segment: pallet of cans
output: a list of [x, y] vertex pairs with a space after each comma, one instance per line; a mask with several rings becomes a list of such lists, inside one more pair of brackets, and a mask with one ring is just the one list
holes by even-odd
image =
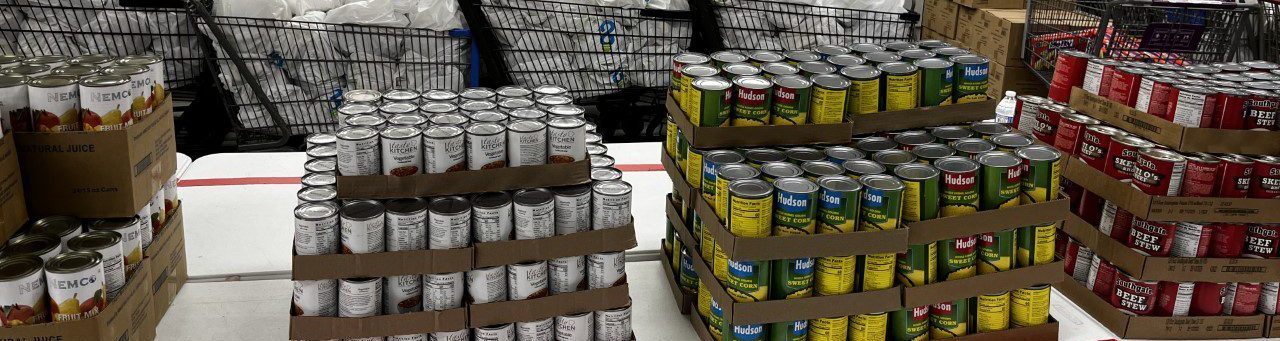
[[23, 179], [16, 152], [14, 139], [11, 134], [5, 134], [0, 140], [0, 195], [0, 217], [0, 236], [9, 236], [18, 231], [28, 219]]
[[154, 202], [155, 210], [148, 209], [133, 216], [101, 219], [82, 219], [70, 216], [44, 216], [30, 221], [0, 247], [0, 303], [0, 322], [7, 337], [19, 339], [49, 339], [110, 341], [123, 339], [154, 340], [156, 325], [186, 279], [181, 209], [177, 204], [176, 187], [171, 191], [162, 191]]
[[461, 91], [433, 90], [422, 93], [406, 90], [355, 90], [344, 94], [344, 102], [337, 110], [340, 128], [332, 134], [318, 134], [307, 140], [310, 153], [335, 155], [338, 186], [342, 198], [386, 198], [447, 195], [481, 191], [494, 191], [582, 184], [590, 180], [591, 155], [602, 155], [605, 149], [593, 126], [587, 122], [584, 108], [575, 105], [563, 87], [547, 85], [531, 88], [509, 86], [496, 89], [470, 88]]
[[1121, 61], [1095, 57], [1076, 51], [1058, 53], [1058, 63], [1051, 84], [1049, 98], [1061, 102], [1070, 101], [1071, 107], [1087, 115], [1174, 150], [1184, 152], [1213, 152], [1280, 155], [1280, 144], [1256, 142], [1280, 140], [1280, 125], [1277, 121], [1277, 105], [1280, 101], [1280, 64], [1263, 61], [1190, 65]]
[[989, 61], [983, 57], [945, 46], [924, 46], [901, 41], [883, 44], [822, 45], [809, 50], [777, 51], [756, 50], [743, 52], [721, 51], [707, 55], [690, 52], [676, 54], [672, 59], [672, 82], [667, 103], [669, 119], [667, 135], [674, 136], [678, 128], [693, 146], [703, 148], [808, 144], [813, 143], [847, 144], [852, 133], [902, 129], [914, 126], [951, 124], [981, 119], [996, 105], [986, 97]]

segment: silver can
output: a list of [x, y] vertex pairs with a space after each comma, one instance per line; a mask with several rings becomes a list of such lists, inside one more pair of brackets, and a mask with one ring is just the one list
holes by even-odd
[[506, 266], [499, 266], [481, 268], [467, 271], [466, 276], [468, 296], [471, 304], [482, 304], [507, 300], [508, 294]]
[[556, 258], [548, 261], [549, 275], [549, 283], [548, 285], [551, 295], [563, 294], [587, 289], [586, 274], [586, 256], [568, 256], [570, 257]]
[[531, 98], [533, 94], [533, 90], [522, 86], [512, 85], [497, 88], [495, 92], [499, 98]]
[[443, 197], [433, 198], [429, 204], [428, 219], [428, 225], [429, 237], [427, 243], [428, 249], [449, 249], [464, 248], [470, 245], [472, 213], [471, 204], [466, 198], [458, 196]]
[[590, 174], [592, 181], [598, 182], [616, 180], [621, 180], [624, 172], [612, 167], [592, 167]]
[[332, 203], [337, 201], [337, 191], [335, 186], [319, 186], [317, 187], [304, 187], [297, 192], [298, 203], [299, 205], [307, 203]]
[[127, 281], [124, 265], [124, 257], [120, 234], [110, 231], [94, 231], [76, 236], [67, 242], [67, 251], [76, 251], [95, 252], [101, 255], [105, 281], [109, 300], [116, 298], [123, 289]]
[[586, 144], [586, 151], [589, 156], [600, 155], [606, 155], [608, 152], [608, 147], [602, 144], [596, 143], [594, 144]]
[[585, 312], [581, 313], [559, 316], [555, 318], [555, 337], [557, 341], [592, 341], [594, 336], [594, 316], [593, 312]]
[[463, 299], [466, 293], [466, 286], [465, 277], [463, 272], [453, 272], [455, 273], [431, 274], [427, 274], [423, 275], [423, 310], [430, 311], [434, 311], [461, 308]]
[[555, 231], [555, 235], [563, 235], [591, 230], [592, 187], [589, 183], [581, 185], [566, 186], [551, 188], [555, 195], [554, 202]]
[[539, 121], [520, 120], [507, 123], [507, 140], [509, 144], [507, 151], [507, 159], [510, 167], [528, 166], [545, 164], [547, 160], [547, 124]]
[[4, 131], [20, 131], [24, 132], [31, 131], [31, 120], [28, 94], [27, 77], [19, 75], [0, 75], [0, 116], [0, 124]]
[[58, 236], [64, 246], [69, 240], [82, 233], [83, 227], [82, 221], [78, 218], [71, 216], [60, 215], [56, 216], [48, 216], [32, 221], [27, 230], [27, 234], [48, 234]]
[[337, 132], [337, 166], [339, 175], [348, 176], [375, 175], [381, 170], [381, 166], [378, 133], [375, 129], [367, 127], [346, 127]]
[[517, 190], [512, 197], [516, 240], [523, 240], [549, 238], [555, 236], [555, 209], [554, 200], [555, 194], [549, 190], [540, 188]]
[[475, 341], [515, 341], [515, 329], [514, 324], [510, 323], [491, 326], [481, 327], [475, 328]]
[[465, 126], [470, 124], [470, 118], [459, 113], [447, 113], [443, 114], [438, 114], [428, 117], [429, 122], [434, 125], [446, 125]]
[[386, 101], [401, 103], [417, 103], [422, 95], [415, 91], [406, 89], [392, 89], [394, 90], [389, 90], [383, 94], [382, 98]]
[[568, 95], [568, 89], [564, 87], [556, 85], [551, 85], [546, 84], [533, 87], [532, 90], [537, 98], [549, 96], [564, 95]]
[[296, 280], [292, 282], [294, 286], [292, 303], [294, 316], [307, 316], [334, 317], [337, 313], [337, 280], [331, 279], [323, 279], [321, 280]]
[[456, 126], [432, 126], [423, 131], [423, 152], [425, 163], [424, 167], [427, 174], [434, 174], [466, 170], [466, 149], [463, 129]]
[[632, 339], [631, 312], [631, 307], [629, 305], [625, 307], [614, 309], [598, 311], [594, 313], [595, 321], [595, 341], [627, 341]]
[[529, 108], [524, 109], [518, 109], [510, 111], [508, 114], [512, 120], [523, 120], [546, 121], [547, 117], [547, 112], [537, 109]]
[[338, 252], [339, 225], [338, 208], [331, 203], [322, 202], [320, 203], [306, 203], [300, 204], [294, 209], [295, 218], [294, 253], [298, 255], [321, 255], [334, 254]]
[[421, 198], [402, 198], [385, 201], [385, 219], [386, 251], [390, 252], [397, 251], [422, 250], [427, 248], [427, 228], [428, 202]]
[[615, 180], [593, 183], [592, 226], [593, 230], [598, 230], [623, 226], [631, 223], [631, 202], [632, 186], [625, 181]]
[[122, 130], [134, 123], [133, 113], [130, 109], [132, 86], [128, 77], [122, 76], [101, 75], [82, 78], [79, 83], [80, 103], [80, 119], [82, 131], [101, 131]]
[[517, 341], [555, 341], [554, 322], [554, 318], [545, 318], [547, 319], [515, 323], [516, 327]]
[[388, 124], [392, 126], [411, 126], [420, 128], [425, 128], [429, 122], [425, 117], [419, 114], [400, 114], [387, 118]]
[[361, 114], [357, 115], [353, 115], [345, 118], [346, 127], [367, 127], [379, 131], [387, 127], [387, 120], [383, 117], [377, 114]]
[[109, 75], [124, 76], [129, 78], [130, 89], [130, 93], [132, 97], [129, 101], [128, 109], [134, 119], [142, 119], [150, 114], [163, 98], [155, 98], [153, 93], [155, 89], [152, 87], [154, 80], [149, 67], [138, 65], [116, 65], [100, 69], [100, 74]]
[[336, 169], [336, 158], [337, 152], [336, 143], [333, 145], [320, 145], [313, 147], [307, 148], [306, 152], [308, 160], [327, 159], [333, 159], [335, 163], [335, 171]]
[[483, 87], [473, 87], [465, 89], [459, 93], [460, 98], [464, 100], [489, 100], [493, 99], [497, 96], [496, 92], [491, 89]]
[[547, 122], [548, 163], [570, 163], [587, 159], [585, 137], [586, 133], [585, 126], [585, 121], [575, 118], [554, 118]]
[[58, 306], [50, 307], [51, 321], [56, 322], [83, 320], [93, 317], [105, 309], [107, 302], [103, 297], [106, 293], [105, 277], [101, 255], [95, 252], [85, 252], [73, 251], [60, 254], [44, 262], [44, 268], [47, 294], [50, 302], [59, 302], [76, 301], [78, 296], [83, 298], [83, 302], [77, 304], [79, 309], [58, 309]]
[[367, 317], [376, 316], [382, 314], [383, 288], [383, 279], [379, 277], [372, 278], [356, 278], [340, 279], [338, 285], [338, 317]]
[[544, 110], [548, 110], [553, 107], [560, 106], [565, 106], [573, 104], [573, 99], [567, 96], [563, 95], [549, 95], [538, 97], [536, 100], [538, 107]]
[[470, 113], [469, 117], [472, 122], [482, 122], [495, 123], [505, 125], [509, 122], [509, 116], [499, 111], [487, 110]]
[[507, 272], [509, 300], [521, 300], [545, 297], [549, 295], [548, 282], [548, 266], [546, 261], [531, 262], [507, 265]]
[[421, 94], [422, 99], [431, 102], [457, 102], [459, 98], [458, 94], [448, 90], [434, 89], [436, 90], [430, 90], [425, 92]]
[[377, 115], [377, 106], [367, 103], [347, 103], [337, 108], [337, 121], [339, 124], [339, 129], [344, 128], [348, 126], [348, 118], [359, 115]]
[[588, 289], [599, 289], [612, 287], [626, 283], [625, 262], [625, 256], [622, 251], [614, 252], [599, 253], [586, 256], [587, 259]]
[[476, 123], [470, 125], [465, 129], [466, 133], [467, 164], [469, 170], [477, 170], [503, 168], [507, 166], [507, 141], [505, 132], [506, 128], [501, 125], [493, 123]]
[[470, 329], [463, 329], [461, 330], [446, 332], [436, 332], [430, 333], [431, 341], [471, 341]]
[[367, 200], [348, 201], [340, 210], [341, 244], [341, 253], [346, 254], [357, 254], [378, 253], [386, 251], [384, 232], [385, 228], [385, 214], [383, 205], [377, 201]]
[[614, 158], [610, 156], [606, 155], [592, 155], [590, 158], [591, 166], [592, 168], [601, 167], [611, 167], [615, 166], [616, 162]]
[[320, 172], [304, 175], [301, 179], [301, 183], [306, 187], [329, 186], [336, 186], [336, 177], [334, 173], [330, 172]]
[[421, 275], [402, 275], [398, 276], [385, 277], [385, 284], [383, 302], [383, 314], [398, 314], [422, 311], [423, 301], [423, 288]]
[[336, 159], [322, 158], [320, 159], [316, 159], [308, 160], [304, 165], [304, 170], [306, 173], [327, 172], [336, 172]]
[[392, 126], [381, 131], [381, 174], [400, 177], [414, 175], [422, 173], [423, 166], [422, 139], [422, 130], [413, 126]]
[[569, 117], [580, 119], [585, 121], [585, 109], [575, 105], [557, 105], [546, 108], [546, 110], [552, 118]]
[[472, 224], [474, 241], [478, 243], [510, 240], [513, 231], [512, 204], [510, 195], [504, 192], [488, 192], [472, 196]]
[[419, 107], [419, 111], [428, 118], [439, 115], [450, 114], [458, 114], [458, 108], [455, 102], [440, 102], [436, 101], [434, 102], [429, 102], [425, 103]]
[[497, 109], [497, 104], [487, 100], [465, 100], [458, 105], [458, 106], [461, 113], [469, 117], [476, 112], [487, 111], [493, 111]]
[[55, 76], [51, 75], [35, 78], [28, 83], [28, 100], [35, 132], [52, 132], [81, 131], [78, 80], [75, 76]]
[[135, 217], [129, 218], [119, 218], [103, 219], [91, 222], [87, 229], [91, 231], [114, 231], [122, 236], [121, 243], [125, 259], [126, 278], [131, 278], [143, 259], [143, 252], [141, 240], [141, 228], [138, 223], [140, 221]]
[[344, 103], [380, 103], [382, 99], [382, 95], [379, 91], [370, 89], [354, 89], [346, 92], [343, 96]]

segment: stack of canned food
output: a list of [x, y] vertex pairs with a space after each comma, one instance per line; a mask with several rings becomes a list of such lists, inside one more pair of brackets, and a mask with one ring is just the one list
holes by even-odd
[[97, 54], [74, 57], [51, 55], [25, 58], [10, 56], [0, 56], [0, 117], [5, 131], [29, 132], [97, 131], [119, 130], [145, 119], [166, 97], [164, 83], [165, 75], [163, 59], [153, 55], [138, 55], [119, 57]]
[[573, 104], [563, 87], [545, 85], [532, 88], [509, 86], [493, 90], [485, 88], [469, 88], [457, 93], [445, 90], [434, 90], [422, 93], [405, 90], [392, 90], [382, 93], [371, 90], [355, 90], [345, 94], [344, 103], [338, 110], [340, 129], [334, 133], [313, 135], [307, 141], [312, 156], [336, 155], [338, 173], [343, 176], [382, 175], [401, 176], [573, 162], [587, 160], [589, 155], [603, 155], [606, 150], [594, 126], [586, 121], [584, 109]]
[[[727, 258], [702, 223], [704, 219], [720, 219], [735, 237], [757, 237], [844, 233], [896, 229], [907, 223], [1053, 200], [1059, 198], [1060, 153], [1049, 146], [1033, 145], [1032, 139], [997, 123], [980, 122], [965, 126], [944, 126], [923, 130], [901, 131], [857, 138], [852, 148], [844, 146], [702, 150], [668, 140], [667, 152], [682, 165], [695, 198], [680, 198], [678, 192], [672, 196], [685, 207], [684, 217], [700, 240], [700, 244], [681, 248], [681, 289], [698, 295], [698, 311], [710, 322], [713, 335], [731, 331], [715, 313], [717, 304], [692, 270], [689, 252], [700, 252], [726, 290], [739, 302], [835, 295], [886, 289], [896, 285], [917, 286], [1053, 262], [1057, 222], [911, 246], [906, 253], [739, 262]], [[913, 307], [896, 312], [752, 326], [741, 330], [783, 333], [813, 322], [812, 332], [842, 338], [847, 327], [869, 336], [886, 335], [885, 326], [894, 325], [892, 334], [908, 340], [924, 334], [930, 322], [911, 315], [922, 310], [948, 313], [934, 322], [935, 336], [967, 334], [968, 299], [925, 307]], [[1024, 293], [1033, 310], [1013, 319], [1016, 326], [1038, 325], [1047, 322], [1048, 286], [1037, 286]], [[697, 200], [706, 201], [720, 217], [701, 217], [689, 207]], [[982, 332], [1009, 329], [1007, 315], [1002, 321], [980, 322]], [[1002, 293], [1004, 301], [1008, 308], [1008, 293]], [[950, 305], [965, 307], [955, 311]]]
[[1236, 63], [1223, 63], [1192, 65], [1166, 64], [1097, 58], [1082, 52], [1072, 50], [1059, 53], [1048, 97], [1058, 101], [1068, 101], [1072, 87], [1080, 87], [1091, 94], [1103, 97], [1183, 126], [1205, 128], [1259, 130], [1280, 130], [1277, 120], [1277, 105], [1280, 101], [1280, 64], [1260, 60]]
[[49, 216], [30, 221], [0, 248], [0, 324], [6, 327], [88, 319], [103, 311], [107, 305], [121, 293], [127, 282], [134, 279], [134, 273], [143, 260], [144, 251], [150, 248], [153, 237], [159, 235], [178, 201], [174, 177], [135, 217], [84, 220], [70, 216]]
[[721, 51], [706, 55], [690, 52], [677, 53], [673, 58], [671, 94], [693, 125], [706, 127], [814, 124], [830, 124], [843, 122], [847, 116], [987, 100], [989, 62], [986, 58], [937, 40], [924, 40], [913, 43], [902, 41], [879, 44], [862, 43], [849, 46], [819, 45], [810, 50], [772, 51], [758, 50], [745, 52]]

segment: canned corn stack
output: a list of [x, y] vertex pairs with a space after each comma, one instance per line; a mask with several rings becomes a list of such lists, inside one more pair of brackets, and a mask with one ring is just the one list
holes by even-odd
[[121, 130], [148, 117], [166, 97], [163, 60], [159, 56], [148, 55], [113, 56], [95, 54], [71, 57], [58, 55], [49, 55], [25, 58], [13, 57], [10, 64], [0, 68], [0, 112], [4, 113], [0, 119], [4, 131], [33, 132], [94, 131]]

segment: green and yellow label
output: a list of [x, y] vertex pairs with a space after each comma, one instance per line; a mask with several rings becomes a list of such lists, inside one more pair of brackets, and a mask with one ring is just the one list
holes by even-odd
[[897, 276], [898, 282], [908, 287], [920, 286], [936, 282], [937, 268], [937, 243], [925, 243], [927, 244], [910, 245], [905, 253], [898, 254], [897, 259]]
[[893, 287], [895, 281], [896, 257], [896, 253], [885, 253], [883, 254], [873, 254], [858, 256], [858, 272], [862, 278], [859, 286], [860, 292], [879, 290], [887, 289]]
[[857, 266], [856, 256], [844, 256], [820, 257], [816, 259], [815, 282], [815, 294], [818, 296], [829, 296], [847, 294], [854, 292], [854, 284], [857, 278]]

